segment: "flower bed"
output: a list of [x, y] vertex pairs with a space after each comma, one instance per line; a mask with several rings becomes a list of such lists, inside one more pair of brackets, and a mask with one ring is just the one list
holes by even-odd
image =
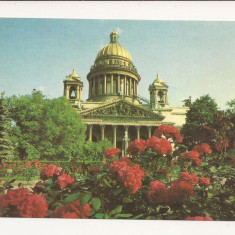
[[52, 164], [47, 164], [39, 166], [41, 180], [30, 190], [19, 185], [18, 189], [12, 190], [10, 182], [6, 182], [1, 189], [0, 200], [0, 215], [14, 217], [32, 217], [69, 218], [126, 219], [160, 219], [183, 220], [235, 220], [235, 201], [234, 192], [235, 178], [234, 159], [235, 153], [233, 148], [226, 152], [227, 148], [218, 148], [217, 152], [212, 152], [212, 147], [205, 143], [195, 146], [189, 150], [181, 144], [182, 140], [180, 132], [171, 127], [161, 126], [156, 131], [154, 136], [147, 140], [134, 140], [127, 149], [129, 156], [119, 156], [120, 150], [115, 148], [105, 150], [105, 160], [95, 165], [93, 163], [84, 165], [75, 163], [69, 166], [63, 167]]

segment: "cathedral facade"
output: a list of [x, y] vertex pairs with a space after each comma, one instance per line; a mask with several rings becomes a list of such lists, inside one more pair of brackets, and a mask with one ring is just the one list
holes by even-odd
[[78, 111], [87, 126], [87, 139], [96, 142], [107, 138], [114, 144], [112, 146], [125, 150], [130, 142], [138, 138], [146, 139], [152, 136], [155, 129], [161, 124], [168, 125], [173, 125], [177, 128], [180, 129], [184, 123], [188, 106], [178, 107], [171, 107], [168, 102], [168, 86], [162, 81], [158, 75], [149, 88], [150, 99], [139, 96], [139, 86], [141, 79], [133, 63], [130, 53], [118, 43], [118, 34], [114, 29], [110, 35], [110, 43], [98, 52], [96, 59], [87, 76], [89, 87], [89, 92], [87, 101], [82, 101], [82, 93], [83, 83], [75, 70], [64, 80], [64, 95]]

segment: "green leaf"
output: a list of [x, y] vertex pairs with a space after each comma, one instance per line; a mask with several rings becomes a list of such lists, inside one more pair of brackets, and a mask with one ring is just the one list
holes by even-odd
[[9, 181], [9, 185], [10, 184], [16, 181], [16, 179], [13, 179]]
[[122, 210], [123, 205], [122, 207], [122, 205], [119, 205], [108, 214], [111, 215], [120, 214]]
[[133, 201], [133, 200], [127, 197], [124, 197], [122, 201], [124, 202], [122, 203], [132, 203]]
[[212, 173], [216, 173], [217, 171], [216, 167], [214, 166], [213, 166], [209, 168]]
[[105, 179], [103, 179], [103, 181], [108, 187], [112, 188], [108, 181]]
[[123, 190], [123, 188], [119, 188], [115, 190], [114, 189], [113, 194], [114, 196], [118, 196]]
[[201, 166], [205, 166], [208, 165], [208, 162], [201, 162]]
[[86, 194], [82, 194], [80, 197], [80, 202], [81, 206], [83, 206], [87, 203], [88, 203], [92, 196], [92, 194], [90, 193], [84, 193]]
[[158, 218], [154, 216], [149, 216], [144, 219], [149, 220], [156, 220]]
[[92, 198], [91, 203], [94, 209], [97, 211], [100, 209], [101, 204], [101, 200], [99, 198], [95, 197], [96, 198]]
[[74, 201], [78, 200], [81, 193], [79, 192], [72, 194], [65, 198], [64, 202], [65, 204], [69, 204], [73, 202]]
[[128, 218], [134, 215], [130, 214], [117, 214], [116, 213], [115, 218]]
[[105, 216], [105, 214], [101, 213], [97, 213], [96, 215], [95, 213], [95, 218], [99, 219], [103, 219]]
[[139, 214], [141, 215], [138, 215], [134, 217], [133, 218], [133, 219], [137, 219], [142, 218], [144, 214]]

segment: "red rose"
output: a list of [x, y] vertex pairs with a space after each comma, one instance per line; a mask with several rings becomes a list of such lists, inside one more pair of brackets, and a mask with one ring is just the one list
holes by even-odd
[[201, 177], [199, 181], [200, 184], [204, 186], [206, 186], [210, 185], [210, 178], [207, 178]]
[[169, 141], [165, 139], [162, 138], [160, 139], [154, 136], [150, 138], [147, 141], [146, 148], [149, 149], [150, 149], [160, 155], [169, 154], [172, 152], [172, 147]]
[[44, 218], [48, 213], [48, 209], [47, 202], [44, 196], [37, 194], [31, 194], [26, 197], [22, 203], [18, 204], [17, 208], [21, 217], [32, 218]]
[[200, 216], [192, 217], [189, 216], [185, 219], [188, 220], [203, 221], [212, 221], [214, 220], [210, 217], [208, 216], [202, 217]]
[[147, 197], [150, 201], [152, 203], [161, 203], [169, 201], [166, 199], [168, 198], [167, 193], [166, 185], [163, 183], [159, 181], [155, 180], [156, 181], [152, 181], [150, 184], [151, 189], [147, 191]]
[[168, 196], [170, 201], [172, 201], [172, 202], [181, 200], [184, 197], [189, 197], [194, 196], [194, 185], [191, 183], [183, 180], [177, 179], [179, 180], [174, 180], [171, 184], [170, 189], [168, 191]]
[[223, 140], [219, 141], [217, 141], [215, 146], [217, 151], [222, 151], [227, 147], [229, 146], [229, 143]]
[[106, 149], [104, 152], [106, 157], [110, 159], [112, 159], [119, 154], [120, 150], [117, 148], [108, 148], [110, 149]]
[[113, 174], [117, 173], [119, 170], [126, 166], [128, 166], [128, 163], [125, 161], [120, 161], [116, 160], [112, 162], [109, 167], [110, 172]]
[[166, 176], [168, 178], [171, 176], [170, 173], [167, 173]]
[[58, 183], [61, 189], [66, 187], [68, 185], [66, 184], [71, 184], [75, 181], [74, 180], [70, 175], [66, 175], [64, 171], [62, 174], [62, 176], [61, 174], [58, 178], [57, 184]]
[[138, 139], [134, 141], [130, 143], [130, 144], [127, 149], [127, 153], [130, 155], [134, 156], [141, 152], [144, 152], [146, 148], [146, 144], [145, 140], [141, 139]]
[[198, 176], [195, 175], [197, 174], [190, 174], [186, 171], [187, 172], [181, 172], [180, 180], [183, 180], [189, 182], [193, 184], [197, 184], [199, 179], [198, 180]]
[[130, 158], [123, 156], [120, 158], [120, 161], [124, 161], [127, 162], [128, 165], [132, 165], [132, 162]]
[[212, 153], [212, 151], [210, 147], [207, 143], [202, 143], [201, 145], [193, 146], [195, 147], [191, 150], [194, 151], [198, 152], [201, 157], [203, 154]]
[[27, 189], [22, 187], [14, 190], [9, 189], [6, 195], [3, 200], [3, 205], [6, 206], [11, 205], [16, 206], [22, 202], [30, 193], [31, 192]]
[[57, 166], [50, 164], [51, 165], [47, 165], [41, 172], [41, 179], [45, 180], [46, 179], [55, 176], [53, 175], [58, 175], [56, 176], [60, 175], [61, 171], [61, 168], [58, 168]]
[[53, 212], [50, 217], [53, 218], [88, 218], [90, 215], [90, 207], [88, 203], [87, 203], [83, 206], [80, 205], [80, 201], [78, 200], [68, 205], [62, 205], [54, 211]]
[[195, 151], [189, 151], [187, 154], [186, 159], [189, 159], [193, 161], [199, 166], [200, 166], [201, 160], [199, 157], [199, 153]]
[[92, 168], [89, 170], [91, 174], [99, 173], [100, 172], [100, 168], [98, 167], [94, 167], [96, 168]]
[[170, 126], [161, 125], [155, 130], [154, 134], [156, 137], [161, 138], [163, 136], [165, 136], [168, 140], [168, 138], [172, 138], [175, 141], [179, 143], [181, 143], [183, 141], [181, 135], [180, 136], [180, 131], [175, 128], [176, 127]]
[[142, 187], [142, 183], [141, 181], [144, 176], [145, 175], [143, 170], [137, 165], [133, 165], [135, 166], [126, 166], [122, 168], [118, 171], [118, 177], [119, 179], [124, 185], [127, 189], [127, 190], [130, 194], [134, 194]]

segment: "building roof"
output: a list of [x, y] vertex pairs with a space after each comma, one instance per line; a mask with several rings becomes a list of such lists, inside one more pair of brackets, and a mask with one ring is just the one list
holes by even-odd
[[122, 46], [118, 43], [118, 35], [116, 31], [114, 29], [110, 35], [110, 44], [107, 45], [99, 51], [98, 55], [97, 53], [96, 61], [104, 57], [109, 56], [117, 56], [124, 57], [124, 58], [129, 60], [132, 61], [132, 58], [129, 52]]

